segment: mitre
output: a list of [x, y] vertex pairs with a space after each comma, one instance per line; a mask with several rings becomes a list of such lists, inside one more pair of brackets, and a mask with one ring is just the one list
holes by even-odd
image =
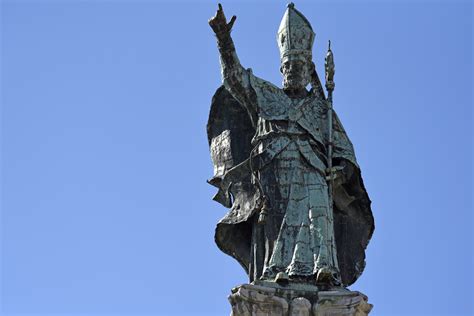
[[277, 40], [280, 52], [280, 56], [281, 62], [291, 59], [304, 59], [311, 58], [312, 54], [312, 48], [315, 36], [311, 25], [301, 12], [295, 9], [293, 3], [290, 3], [287, 7], [279, 27], [277, 35]]

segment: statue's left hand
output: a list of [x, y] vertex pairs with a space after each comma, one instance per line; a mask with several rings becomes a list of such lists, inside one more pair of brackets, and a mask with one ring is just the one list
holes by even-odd
[[327, 180], [331, 180], [331, 173], [334, 183], [336, 187], [341, 185], [346, 182], [351, 178], [354, 171], [354, 167], [349, 163], [343, 160], [341, 160], [339, 164], [340, 165], [335, 166], [332, 168], [332, 172], [328, 169], [326, 170], [327, 174]]
[[347, 183], [348, 180], [351, 179], [354, 173], [355, 169], [355, 168], [353, 164], [345, 160], [341, 160], [340, 164], [343, 168], [343, 172]]

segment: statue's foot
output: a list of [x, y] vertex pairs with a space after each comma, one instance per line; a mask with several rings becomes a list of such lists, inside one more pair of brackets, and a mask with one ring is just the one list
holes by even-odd
[[287, 273], [285, 272], [278, 272], [274, 280], [275, 282], [280, 283], [285, 283], [289, 282], [289, 277]]
[[262, 280], [271, 281], [275, 279], [277, 273], [271, 268], [266, 268], [263, 272], [260, 278], [260, 280]]
[[332, 270], [327, 267], [323, 267], [319, 269], [318, 270], [316, 277], [316, 283], [321, 284], [329, 284], [332, 278]]
[[330, 286], [338, 286], [341, 284], [338, 273], [336, 272], [332, 269], [328, 267], [321, 267], [318, 271], [316, 275], [316, 284]]

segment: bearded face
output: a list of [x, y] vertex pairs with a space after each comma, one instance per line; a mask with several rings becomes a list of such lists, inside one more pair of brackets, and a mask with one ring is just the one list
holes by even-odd
[[305, 89], [310, 82], [311, 76], [312, 63], [298, 59], [288, 60], [282, 63], [281, 70], [283, 77], [283, 88], [293, 90]]

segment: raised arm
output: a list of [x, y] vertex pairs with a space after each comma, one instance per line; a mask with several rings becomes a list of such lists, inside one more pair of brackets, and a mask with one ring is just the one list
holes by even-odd
[[236, 18], [235, 14], [228, 24], [221, 5], [222, 4], [218, 4], [218, 9], [215, 16], [209, 19], [209, 24], [213, 30], [217, 38], [217, 42], [220, 56], [222, 75], [223, 82], [226, 88], [240, 103], [246, 107], [249, 112], [254, 112], [256, 109], [256, 103], [253, 99], [250, 91], [251, 87], [249, 81], [249, 73], [241, 65], [236, 53], [235, 47], [230, 33]]

